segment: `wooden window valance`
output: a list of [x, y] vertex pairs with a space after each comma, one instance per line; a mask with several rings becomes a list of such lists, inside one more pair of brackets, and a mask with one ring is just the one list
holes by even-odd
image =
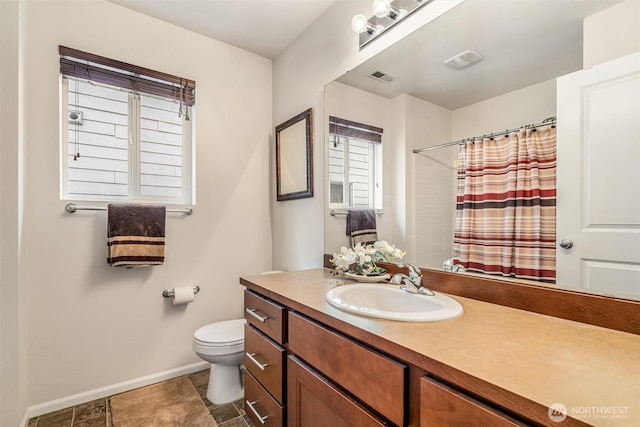
[[355, 138], [373, 143], [382, 143], [382, 137], [383, 129], [376, 127], [331, 116], [329, 118], [329, 132], [336, 135]]
[[87, 80], [122, 88], [128, 90], [142, 92], [175, 100], [189, 106], [195, 105], [195, 81], [180, 77], [156, 71], [63, 46], [59, 46], [60, 62], [60, 71], [65, 76]]

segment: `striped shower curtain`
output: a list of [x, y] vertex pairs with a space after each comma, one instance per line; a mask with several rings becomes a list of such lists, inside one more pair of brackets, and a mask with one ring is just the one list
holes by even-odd
[[556, 130], [554, 125], [535, 129], [526, 128], [500, 137], [477, 140], [461, 146], [458, 158], [458, 180], [454, 255], [467, 270], [508, 277], [522, 278], [555, 283], [556, 171]]

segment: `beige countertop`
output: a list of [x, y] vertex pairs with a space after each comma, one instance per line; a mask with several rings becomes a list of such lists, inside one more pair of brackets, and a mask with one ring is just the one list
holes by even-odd
[[334, 287], [354, 283], [331, 275], [326, 268], [241, 278], [241, 282], [269, 297], [358, 339], [368, 342], [400, 359], [431, 372], [433, 367], [441, 364], [458, 371], [544, 407], [559, 403], [566, 407], [570, 417], [595, 426], [640, 426], [640, 336], [451, 295], [463, 306], [464, 314], [458, 318], [435, 322], [401, 322], [375, 319], [349, 314], [331, 306], [325, 301], [325, 293]]

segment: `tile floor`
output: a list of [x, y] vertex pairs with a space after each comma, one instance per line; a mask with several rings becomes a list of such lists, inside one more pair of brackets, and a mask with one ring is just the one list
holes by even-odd
[[[109, 402], [111, 397], [106, 397], [36, 417], [29, 420], [28, 427], [117, 427], [112, 425]], [[189, 375], [188, 376], [197, 390], [219, 427], [255, 427], [244, 411], [244, 403], [242, 399], [226, 405], [217, 405], [210, 403], [206, 397], [206, 391], [208, 383], [209, 368]], [[139, 426], [143, 427], [154, 427], [152, 426]], [[187, 426], [174, 426], [178, 427], [189, 427]]]

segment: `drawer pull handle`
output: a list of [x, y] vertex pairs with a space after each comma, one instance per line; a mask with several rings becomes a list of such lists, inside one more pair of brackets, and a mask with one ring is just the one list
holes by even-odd
[[265, 321], [269, 318], [265, 316], [264, 317], [259, 315], [256, 313], [256, 309], [251, 309], [247, 308], [246, 311], [247, 313], [255, 318], [261, 322], [267, 322]]
[[265, 420], [269, 417], [268, 415], [263, 417], [263, 416], [260, 415], [254, 407], [253, 405], [257, 403], [259, 401], [255, 401], [251, 402], [248, 400], [246, 400], [246, 403], [251, 410], [260, 422], [261, 424], [265, 424]]
[[269, 365], [267, 364], [261, 364], [254, 356], [257, 354], [255, 353], [251, 353], [245, 352], [246, 355], [259, 369], [264, 370]]

